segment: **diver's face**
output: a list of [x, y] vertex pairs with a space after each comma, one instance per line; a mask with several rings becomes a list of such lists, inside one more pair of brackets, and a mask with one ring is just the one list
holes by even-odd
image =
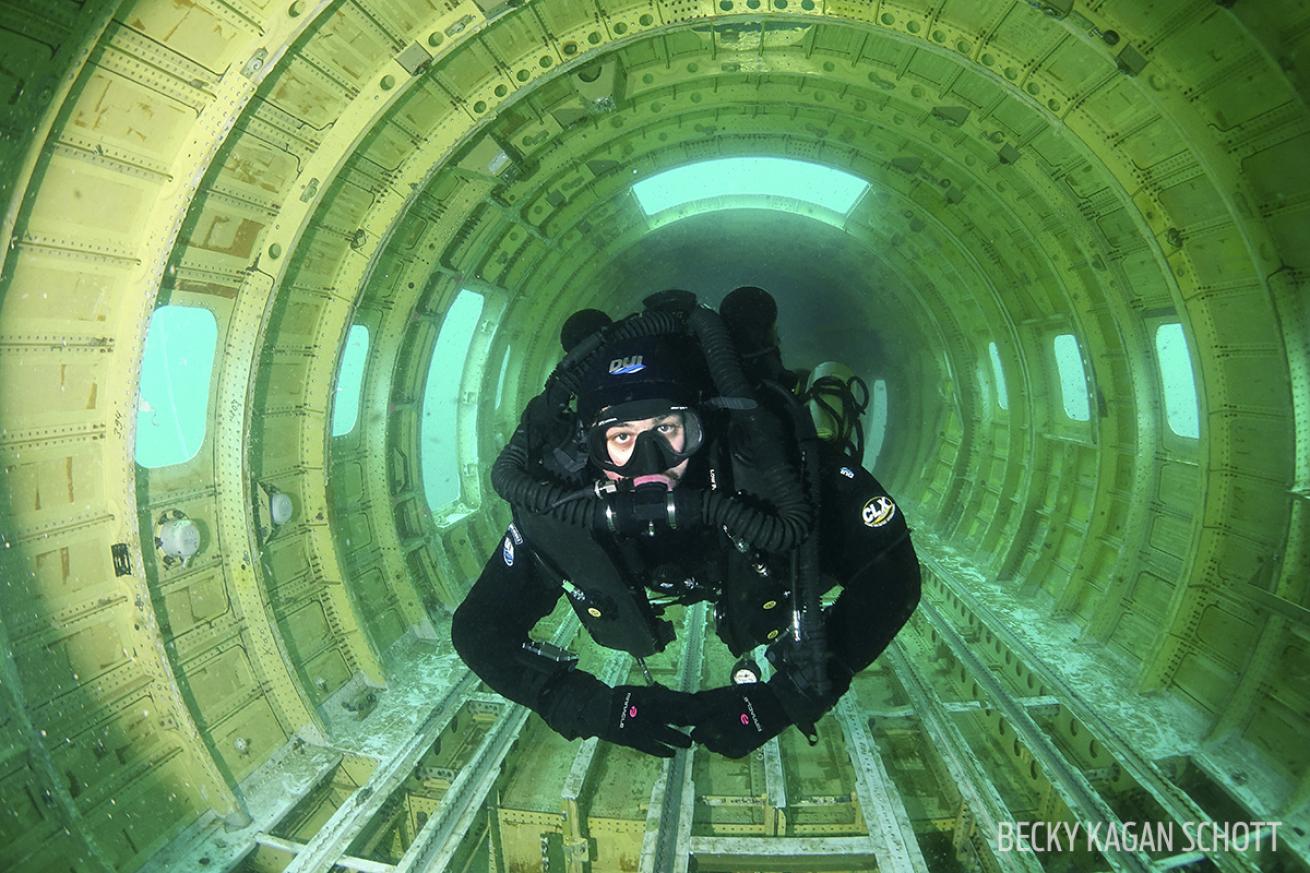
[[[685, 424], [681, 413], [673, 412], [664, 415], [632, 421], [619, 422], [606, 429], [606, 445], [611, 462], [619, 466], [625, 465], [631, 457], [638, 437], [642, 432], [653, 431], [666, 441], [674, 452], [682, 452], [686, 444]], [[635, 477], [635, 485], [651, 481], [662, 481], [670, 490], [675, 487], [685, 472], [690, 459], [686, 459], [661, 474]], [[605, 470], [605, 475], [612, 480], [629, 479], [614, 471]]]

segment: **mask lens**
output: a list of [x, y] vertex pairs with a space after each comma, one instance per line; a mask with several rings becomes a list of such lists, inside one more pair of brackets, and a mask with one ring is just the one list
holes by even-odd
[[[627, 475], [639, 475], [662, 472], [675, 466], [696, 452], [703, 442], [703, 433], [699, 417], [690, 408], [675, 408], [663, 414], [636, 421], [617, 420], [605, 417], [587, 434], [591, 458], [602, 468]], [[637, 466], [643, 467], [638, 472], [631, 469]]]

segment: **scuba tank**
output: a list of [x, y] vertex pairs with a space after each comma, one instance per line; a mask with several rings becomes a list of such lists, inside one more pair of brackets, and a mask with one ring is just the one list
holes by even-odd
[[870, 396], [867, 384], [853, 373], [850, 367], [840, 362], [829, 361], [820, 364], [812, 371], [800, 395], [806, 404], [818, 438], [831, 443], [857, 459], [864, 456], [864, 439], [862, 416], [869, 406]]

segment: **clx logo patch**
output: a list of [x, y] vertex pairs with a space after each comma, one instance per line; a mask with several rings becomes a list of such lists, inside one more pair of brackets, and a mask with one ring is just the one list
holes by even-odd
[[876, 528], [886, 525], [895, 516], [896, 508], [892, 500], [885, 495], [871, 498], [864, 504], [861, 514], [863, 523], [867, 526]]
[[610, 375], [619, 375], [635, 373], [645, 369], [643, 361], [643, 356], [639, 355], [628, 356], [612, 359], [609, 365], [608, 371]]
[[515, 550], [513, 540], [508, 536], [503, 540], [502, 553], [503, 560], [506, 566], [512, 567], [515, 559]]

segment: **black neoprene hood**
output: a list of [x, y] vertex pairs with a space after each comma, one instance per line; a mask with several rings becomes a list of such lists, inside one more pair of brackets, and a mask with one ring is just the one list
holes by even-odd
[[694, 343], [682, 337], [668, 336], [651, 336], [637, 338], [610, 345], [600, 351], [584, 373], [577, 400], [579, 417], [587, 427], [595, 424], [602, 409], [621, 406], [625, 409], [624, 421], [653, 416], [674, 407], [695, 407], [708, 385], [702, 355]]

